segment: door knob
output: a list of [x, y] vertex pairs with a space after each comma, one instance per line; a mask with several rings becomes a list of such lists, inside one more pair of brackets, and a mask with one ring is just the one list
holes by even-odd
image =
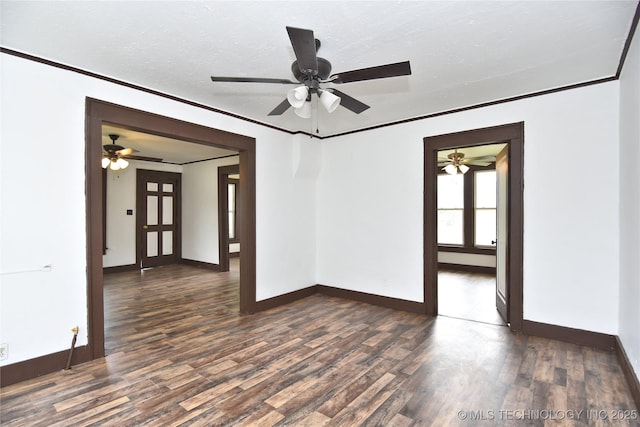
[[147, 225], [143, 225], [143, 229], [147, 229], [149, 227]]
[[[491, 243], [493, 245], [494, 245], [498, 242], [496, 240], [492, 240]], [[146, 226], [145, 227], [146, 229]]]

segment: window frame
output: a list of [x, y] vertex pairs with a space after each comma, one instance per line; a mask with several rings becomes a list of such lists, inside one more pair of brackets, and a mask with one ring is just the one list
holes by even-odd
[[[496, 248], [488, 246], [475, 246], [475, 172], [480, 171], [495, 170], [495, 162], [488, 166], [473, 166], [469, 165], [469, 170], [463, 176], [463, 198], [464, 202], [463, 207], [463, 245], [437, 243], [438, 252], [449, 252], [466, 253], [496, 255]], [[437, 175], [447, 175], [447, 173], [440, 168]]]

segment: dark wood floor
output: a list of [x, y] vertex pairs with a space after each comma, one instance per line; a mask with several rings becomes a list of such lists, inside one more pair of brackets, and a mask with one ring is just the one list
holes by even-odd
[[438, 273], [438, 313], [445, 316], [505, 326], [505, 323], [497, 311], [495, 291], [496, 281], [495, 274], [465, 272], [442, 269]]
[[[6, 426], [142, 426], [293, 425], [297, 426], [566, 425], [611, 425], [597, 417], [635, 408], [614, 353], [538, 338], [512, 335], [508, 328], [444, 317], [432, 318], [319, 295], [255, 315], [238, 315], [238, 276], [236, 272], [218, 274], [188, 266], [166, 266], [138, 273], [118, 273], [105, 276], [107, 357], [1, 389], [1, 425]], [[618, 425], [640, 425], [631, 419]], [[569, 409], [577, 420], [567, 420]], [[564, 421], [548, 420], [552, 415]]]

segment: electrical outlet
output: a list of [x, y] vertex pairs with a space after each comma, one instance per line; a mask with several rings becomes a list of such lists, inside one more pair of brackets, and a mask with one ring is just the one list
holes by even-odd
[[4, 343], [0, 344], [0, 361], [8, 359], [8, 344]]

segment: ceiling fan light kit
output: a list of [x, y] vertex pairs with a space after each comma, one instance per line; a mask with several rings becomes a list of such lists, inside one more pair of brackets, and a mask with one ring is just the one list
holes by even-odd
[[101, 162], [102, 168], [106, 169], [108, 168], [114, 171], [124, 169], [129, 166], [129, 162], [122, 157], [128, 156], [137, 151], [137, 150], [130, 148], [125, 148], [122, 146], [116, 144], [116, 141], [119, 137], [119, 135], [113, 134], [109, 134], [109, 138], [112, 140], [112, 144], [107, 144], [103, 146], [104, 150]]
[[303, 102], [303, 103], [299, 108], [295, 108], [294, 113], [298, 116], [302, 118], [310, 118], [312, 113], [311, 102]]
[[312, 30], [286, 26], [296, 59], [290, 67], [297, 82], [285, 79], [253, 77], [231, 77], [211, 76], [212, 82], [257, 83], [269, 83], [302, 85], [287, 91], [287, 98], [272, 110], [268, 115], [282, 115], [291, 105], [296, 115], [305, 118], [311, 118], [311, 96], [315, 93], [326, 110], [331, 114], [340, 105], [357, 114], [361, 113], [371, 107], [335, 89], [321, 89], [319, 84], [338, 84], [400, 76], [411, 75], [411, 69], [409, 61], [395, 63], [349, 71], [331, 75], [331, 63], [327, 60], [316, 55], [321, 45], [320, 41], [315, 38]]
[[322, 104], [329, 113], [333, 113], [337, 108], [340, 105], [341, 99], [337, 96], [333, 94], [326, 90], [322, 90], [319, 97]]
[[129, 165], [128, 161], [125, 160], [121, 158], [119, 158], [113, 162], [113, 159], [110, 163], [110, 169], [115, 171], [116, 170], [124, 169]]
[[470, 170], [469, 165], [483, 166], [488, 166], [495, 161], [495, 156], [490, 155], [479, 157], [469, 158], [465, 158], [465, 154], [456, 150], [454, 152], [449, 154], [446, 159], [443, 158], [438, 160], [438, 166], [445, 166], [442, 168], [447, 174], [455, 175], [459, 173], [464, 174]]
[[308, 97], [309, 93], [307, 86], [301, 86], [296, 88], [289, 90], [287, 94], [287, 99], [290, 105], [294, 108], [301, 108], [306, 101]]
[[464, 175], [469, 169], [469, 167], [465, 165], [459, 165], [449, 164], [443, 168], [448, 174], [455, 175], [459, 172]]

